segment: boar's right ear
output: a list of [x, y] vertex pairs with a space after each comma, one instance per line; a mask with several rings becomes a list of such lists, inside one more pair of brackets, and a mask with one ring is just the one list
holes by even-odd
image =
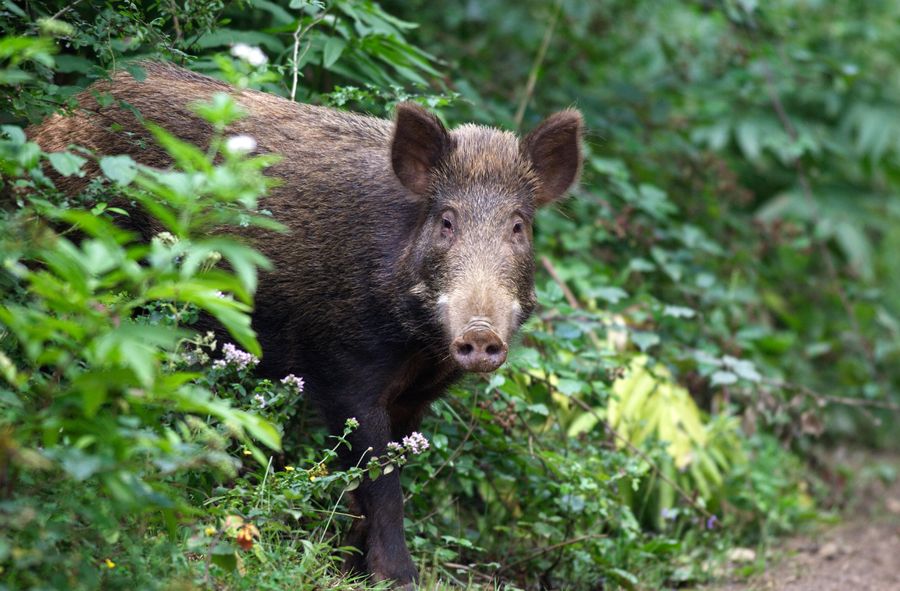
[[522, 141], [521, 148], [522, 153], [527, 156], [540, 181], [540, 187], [535, 197], [537, 206], [543, 206], [562, 197], [578, 178], [581, 166], [581, 137], [583, 130], [583, 119], [580, 111], [569, 109], [557, 113], [549, 117], [535, 129]]
[[430, 173], [443, 157], [450, 144], [450, 139], [448, 133], [438, 118], [418, 105], [408, 102], [397, 105], [395, 127], [391, 148], [391, 160], [393, 171], [405, 187], [417, 195], [425, 195], [430, 182]]

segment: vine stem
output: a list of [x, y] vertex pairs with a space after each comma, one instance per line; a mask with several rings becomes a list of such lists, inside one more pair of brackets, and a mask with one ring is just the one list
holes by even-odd
[[[848, 295], [842, 284], [834, 258], [825, 241], [816, 236], [815, 228], [821, 220], [821, 211], [815, 197], [808, 173], [801, 157], [797, 156], [792, 161], [801, 193], [810, 210], [810, 233], [821, 258], [824, 263], [828, 277], [846, 315], [857, 344], [863, 355], [872, 377], [886, 393], [888, 388], [878, 369], [878, 364], [872, 345], [864, 335], [856, 312]], [[790, 139], [796, 143], [799, 139], [800, 135], [785, 107], [777, 87], [775, 75], [768, 59], [761, 59], [760, 63], [770, 104], [778, 120]], [[723, 11], [725, 18], [736, 31], [741, 34], [752, 44], [756, 41], [755, 29], [728, 17], [727, 11]]]
[[304, 27], [302, 17], [298, 19], [298, 23], [293, 36], [294, 41], [292, 53], [292, 61], [291, 65], [292, 73], [292, 82], [290, 100], [295, 101], [296, 92], [298, 84], [299, 72], [299, 60], [304, 57], [309, 49], [310, 44], [307, 44], [302, 54], [298, 53], [301, 40], [312, 28], [324, 19], [330, 7], [326, 8]]
[[557, 0], [553, 12], [550, 22], [547, 27], [545, 33], [529, 74], [524, 91], [517, 108], [514, 118], [515, 128], [517, 129], [521, 128], [525, 112], [534, 92], [538, 76], [538, 73], [544, 61], [557, 24], [562, 11], [563, 4], [562, 0]]
[[857, 398], [837, 396], [823, 394], [801, 384], [779, 380], [764, 379], [763, 383], [780, 389], [796, 391], [815, 400], [821, 406], [828, 404], [836, 404], [855, 407], [866, 408], [876, 408], [896, 412], [900, 412], [900, 404], [896, 404], [889, 401], [869, 400], [861, 398]]
[[507, 564], [498, 570], [498, 573], [508, 570], [517, 565], [523, 562], [530, 561], [543, 554], [549, 553], [561, 548], [582, 542], [597, 539], [602, 539], [608, 537], [606, 534], [587, 534], [568, 539], [551, 545], [544, 548], [540, 548], [523, 558]]

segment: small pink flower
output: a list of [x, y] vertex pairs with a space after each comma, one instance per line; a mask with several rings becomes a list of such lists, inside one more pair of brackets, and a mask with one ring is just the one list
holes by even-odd
[[429, 441], [419, 432], [415, 431], [402, 439], [402, 445], [412, 454], [417, 455], [429, 448]]
[[226, 343], [222, 348], [224, 358], [216, 360], [212, 365], [217, 368], [222, 369], [228, 366], [233, 366], [239, 370], [255, 367], [259, 362], [259, 358], [247, 352], [236, 348], [234, 344], [230, 343]]
[[297, 377], [293, 374], [289, 374], [281, 380], [281, 383], [289, 387], [294, 389], [298, 393], [302, 393], [304, 389], [305, 384], [303, 378]]

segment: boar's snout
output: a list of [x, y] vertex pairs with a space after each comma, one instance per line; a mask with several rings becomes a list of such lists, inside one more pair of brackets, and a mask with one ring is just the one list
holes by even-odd
[[508, 346], [494, 330], [490, 323], [481, 318], [476, 318], [469, 322], [462, 334], [454, 339], [451, 345], [451, 355], [464, 370], [474, 372], [490, 372], [495, 370], [503, 364], [507, 358]]

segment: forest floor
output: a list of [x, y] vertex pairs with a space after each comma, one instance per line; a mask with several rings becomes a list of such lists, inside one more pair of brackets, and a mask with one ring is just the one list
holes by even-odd
[[[856, 458], [848, 464], [855, 467], [852, 478], [860, 480], [856, 488], [848, 494], [848, 501], [838, 525], [825, 526], [799, 536], [787, 539], [770, 548], [766, 555], [766, 567], [764, 571], [747, 579], [736, 579], [705, 587], [701, 591], [900, 591], [900, 479], [897, 475], [900, 467], [900, 456]], [[875, 476], [881, 466], [881, 474], [893, 473], [893, 483]]]

